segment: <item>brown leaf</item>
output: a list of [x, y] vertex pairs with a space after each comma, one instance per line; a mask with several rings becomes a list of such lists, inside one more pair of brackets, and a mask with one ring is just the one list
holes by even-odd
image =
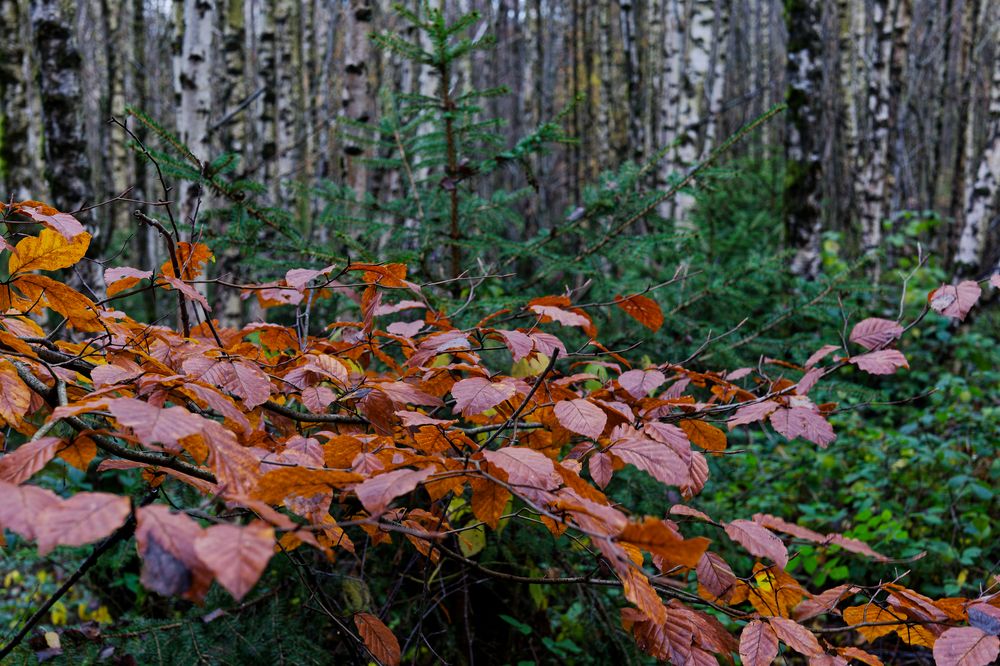
[[354, 621], [365, 646], [373, 657], [384, 666], [398, 666], [401, 657], [399, 643], [394, 635], [379, 618], [369, 613], [359, 612], [354, 615]]
[[806, 656], [818, 656], [824, 654], [823, 650], [815, 636], [806, 628], [791, 619], [780, 617], [770, 617], [768, 621], [780, 640], [794, 650]]
[[16, 485], [0, 481], [0, 529], [5, 528], [9, 529], [28, 540], [34, 540], [36, 536], [36, 528], [39, 515], [46, 509], [61, 502], [61, 498], [51, 491], [36, 486], [26, 485]]
[[135, 535], [139, 554], [143, 562], [140, 582], [147, 588], [165, 596], [183, 595], [196, 600], [201, 598], [207, 590], [212, 580], [212, 574], [195, 552], [195, 542], [204, 532], [200, 525], [185, 514], [172, 512], [166, 505], [154, 504], [137, 509], [137, 526]]
[[488, 450], [481, 452], [491, 465], [495, 465], [506, 472], [510, 485], [551, 490], [559, 486], [560, 478], [554, 468], [552, 461], [540, 452], [522, 447], [511, 447], [507, 446], [496, 451]]
[[451, 389], [452, 394], [455, 399], [455, 410], [461, 412], [463, 416], [468, 416], [482, 413], [496, 406], [514, 396], [516, 388], [512, 385], [505, 383], [495, 383], [481, 377], [473, 377], [456, 382]]
[[16, 484], [22, 483], [44, 467], [54, 458], [62, 439], [55, 437], [43, 437], [36, 440], [30, 441], [23, 444], [16, 449], [0, 457], [0, 481]]
[[502, 486], [488, 479], [478, 478], [472, 478], [469, 483], [472, 492], [471, 501], [471, 508], [477, 519], [485, 523], [495, 530], [497, 529], [501, 518], [511, 497], [511, 493]]
[[560, 424], [566, 429], [594, 440], [600, 437], [607, 422], [607, 415], [597, 406], [585, 399], [561, 400], [554, 405], [554, 413]]
[[27, 411], [30, 403], [31, 391], [20, 378], [12, 364], [5, 360], [0, 363], [0, 419], [10, 424], [15, 424], [19, 422]]
[[78, 435], [67, 445], [58, 450], [58, 456], [74, 467], [82, 471], [86, 471], [90, 463], [97, 456], [97, 448], [96, 444], [90, 437]]
[[694, 569], [705, 553], [710, 540], [704, 537], [683, 538], [668, 526], [663, 520], [647, 517], [642, 523], [629, 522], [616, 539], [657, 556], [674, 566], [681, 566]]
[[420, 470], [400, 469], [384, 473], [369, 479], [356, 486], [353, 490], [364, 507], [373, 516], [377, 516], [383, 513], [394, 499], [410, 492], [434, 473], [435, 467], [431, 466]]
[[627, 297], [615, 296], [615, 303], [624, 311], [644, 326], [654, 332], [660, 329], [665, 321], [662, 311], [656, 302], [645, 296], [637, 294]]
[[248, 525], [242, 526], [225, 524], [209, 527], [194, 541], [194, 550], [198, 557], [212, 572], [218, 581], [237, 601], [241, 600], [260, 578], [274, 552], [275, 539], [273, 528], [258, 520]]
[[787, 565], [788, 559], [787, 549], [782, 541], [767, 529], [751, 521], [743, 520], [734, 520], [725, 526], [725, 532], [732, 540], [740, 544], [752, 554], [759, 557], [767, 557], [784, 569]]
[[934, 642], [933, 651], [936, 666], [985, 666], [996, 663], [997, 658], [1000, 654], [1000, 639], [996, 636], [990, 635], [975, 627], [955, 627], [947, 630]]
[[690, 442], [705, 450], [712, 451], [724, 451], [728, 442], [724, 431], [701, 420], [682, 420], [678, 424], [689, 438]]
[[131, 511], [131, 504], [128, 497], [105, 493], [81, 492], [43, 510], [37, 519], [36, 531], [39, 555], [46, 555], [57, 545], [78, 546], [97, 541], [109, 535], [124, 524]]
[[332, 489], [340, 489], [362, 481], [363, 477], [355, 473], [336, 470], [316, 470], [297, 467], [284, 467], [264, 473], [257, 481], [255, 490], [251, 493], [253, 497], [269, 504], [280, 504], [288, 497], [307, 497], [328, 492]]
[[740, 656], [745, 666], [766, 666], [772, 663], [778, 653], [778, 639], [770, 625], [759, 620], [753, 620], [746, 625], [741, 633], [739, 650]]

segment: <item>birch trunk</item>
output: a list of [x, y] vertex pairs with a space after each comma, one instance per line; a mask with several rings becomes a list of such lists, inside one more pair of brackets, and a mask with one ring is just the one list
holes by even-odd
[[[212, 152], [208, 132], [212, 111], [212, 74], [214, 46], [213, 41], [215, 18], [215, 4], [204, 0], [181, 0], [179, 17], [182, 22], [180, 26], [180, 49], [175, 64], [175, 94], [177, 105], [177, 135], [200, 162], [202, 167], [212, 159]], [[178, 206], [181, 220], [190, 225], [193, 231], [202, 196], [202, 188], [197, 183], [181, 182], [178, 188]]]
[[[369, 88], [369, 78], [368, 63], [370, 52], [368, 34], [371, 30], [372, 9], [369, 0], [351, 0], [347, 9], [345, 32], [344, 84], [342, 105], [344, 116], [357, 123], [368, 123], [371, 118], [371, 92]], [[357, 196], [363, 196], [367, 185], [367, 170], [359, 158], [363, 153], [363, 147], [352, 143], [345, 146], [346, 161], [345, 166], [345, 180], [354, 190]]]
[[37, 182], [43, 168], [40, 156], [40, 128], [37, 122], [39, 103], [36, 86], [31, 85], [32, 65], [30, 38], [31, 32], [29, 18], [22, 1], [14, 0], [0, 0], [0, 23], [6, 27], [6, 34], [0, 42], [0, 196], [4, 200], [45, 199], [49, 197], [45, 182]]
[[[974, 175], [969, 181], [964, 191], [964, 221], [955, 260], [962, 270], [971, 273], [980, 267], [988, 237], [987, 230], [996, 223], [998, 192], [1000, 188], [1000, 58], [993, 57], [986, 145], [975, 168]], [[994, 9], [994, 20], [999, 20], [998, 12]]]

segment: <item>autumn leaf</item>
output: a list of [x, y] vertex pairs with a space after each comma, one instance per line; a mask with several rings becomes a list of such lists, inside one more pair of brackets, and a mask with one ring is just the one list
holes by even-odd
[[50, 490], [30, 485], [16, 485], [0, 480], [0, 525], [0, 529], [7, 528], [28, 540], [33, 540], [37, 538], [36, 530], [38, 516], [46, 509], [60, 503], [61, 498]]
[[164, 409], [134, 398], [119, 398], [108, 401], [108, 409], [120, 424], [131, 428], [145, 445], [161, 444], [171, 451], [178, 452], [182, 449], [181, 440], [187, 437], [201, 433], [206, 426], [207, 419], [191, 413], [183, 407], [177, 406]]
[[29, 389], [20, 378], [15, 367], [9, 362], [4, 360], [0, 362], [0, 419], [11, 424], [17, 424], [25, 414], [30, 404], [31, 393]]
[[808, 657], [823, 655], [824, 651], [815, 636], [807, 629], [793, 620], [782, 617], [769, 617], [768, 621], [779, 639], [795, 651]]
[[907, 360], [900, 351], [892, 349], [886, 349], [867, 353], [859, 356], [851, 357], [848, 361], [869, 374], [881, 375], [892, 374], [900, 367], [907, 368], [909, 367]]
[[58, 456], [72, 466], [82, 471], [86, 472], [90, 463], [97, 456], [97, 446], [93, 439], [87, 436], [79, 435], [72, 439], [72, 441], [58, 449]]
[[38, 270], [54, 271], [72, 266], [81, 260], [89, 247], [91, 236], [85, 232], [78, 234], [71, 241], [60, 233], [49, 229], [42, 229], [37, 237], [27, 237], [18, 242], [8, 261], [8, 271], [10, 275]]
[[743, 520], [735, 520], [725, 525], [725, 532], [731, 539], [744, 547], [750, 553], [759, 557], [766, 557], [779, 565], [783, 569], [787, 566], [788, 558], [787, 549], [782, 541], [767, 529], [751, 521]]
[[44, 437], [27, 442], [0, 457], [0, 481], [16, 484], [22, 483], [44, 467], [54, 458], [62, 440], [56, 437]]
[[894, 321], [878, 318], [869, 318], [863, 320], [854, 326], [849, 337], [850, 341], [858, 344], [868, 350], [883, 346], [900, 337], [904, 330], [902, 326]]
[[645, 296], [637, 294], [626, 297], [615, 295], [615, 303], [624, 311], [644, 326], [654, 332], [660, 329], [664, 322], [664, 317], [658, 303]]
[[687, 466], [674, 450], [666, 444], [635, 434], [616, 440], [606, 451], [625, 463], [630, 464], [648, 473], [662, 483], [675, 486], [682, 486], [687, 480], [688, 470]]
[[801, 437], [824, 448], [836, 439], [836, 435], [828, 421], [817, 411], [811, 408], [803, 407], [784, 408], [782, 407], [770, 414], [770, 421], [775, 430], [790, 440]]
[[541, 453], [528, 448], [507, 446], [495, 451], [491, 450], [482, 451], [482, 455], [488, 460], [491, 465], [495, 465], [501, 469], [507, 474], [509, 483], [515, 486], [521, 486], [546, 490], [552, 490], [560, 484], [560, 477], [555, 471], [552, 461]]
[[766, 666], [771, 664], [778, 654], [778, 638], [771, 626], [760, 620], [753, 620], [746, 625], [741, 633], [739, 650], [740, 656], [745, 666]]
[[143, 561], [140, 581], [146, 588], [163, 595], [184, 595], [197, 599], [207, 591], [213, 575], [196, 553], [195, 542], [205, 531], [196, 521], [181, 512], [175, 512], [163, 504], [153, 504], [136, 510], [137, 524], [135, 535], [139, 554]]
[[982, 291], [977, 282], [969, 280], [955, 285], [943, 285], [934, 290], [929, 294], [928, 299], [931, 308], [946, 316], [963, 320], [981, 296]]
[[374, 615], [364, 612], [354, 614], [354, 621], [360, 635], [366, 647], [373, 657], [384, 666], [398, 666], [401, 658], [398, 640], [385, 624]]
[[512, 496], [508, 490], [498, 483], [485, 478], [472, 478], [469, 482], [469, 486], [472, 492], [470, 506], [477, 519], [485, 523], [495, 530], [498, 528], [500, 520]]
[[1000, 639], [995, 635], [990, 635], [975, 627], [954, 627], [945, 631], [934, 643], [933, 652], [936, 666], [986, 666], [990, 664], [995, 664], [1000, 652]]
[[607, 422], [607, 416], [604, 411], [592, 403], [584, 399], [558, 401], [554, 407], [554, 413], [560, 424], [566, 429], [594, 440], [600, 437]]
[[108, 536], [124, 524], [131, 511], [131, 503], [128, 497], [106, 493], [80, 492], [65, 500], [49, 506], [38, 515], [35, 529], [38, 542], [38, 551], [40, 555], [46, 555], [56, 546], [79, 546], [94, 542]]
[[492, 408], [512, 397], [515, 393], [515, 386], [504, 383], [494, 383], [487, 379], [479, 377], [474, 377], [457, 381], [453, 386], [451, 392], [456, 401], [455, 409], [465, 416], [479, 414]]
[[[184, 280], [195, 280], [200, 276], [206, 263], [215, 258], [208, 246], [202, 243], [190, 243], [182, 240], [176, 244], [176, 256], [181, 272], [180, 278]], [[163, 276], [171, 278], [177, 278], [173, 266], [172, 261], [168, 260], [160, 266], [160, 271]]]
[[435, 467], [431, 466], [420, 470], [400, 469], [384, 473], [369, 479], [355, 486], [354, 491], [364, 507], [373, 516], [377, 516], [383, 513], [394, 499], [410, 492], [434, 473]]
[[239, 602], [259, 579], [273, 554], [275, 541], [273, 528], [259, 521], [243, 526], [225, 524], [215, 525], [206, 529], [194, 542], [194, 549], [198, 557], [215, 576], [218, 582]]
[[146, 271], [128, 267], [107, 268], [104, 273], [104, 278], [106, 286], [106, 293], [110, 297], [129, 289], [143, 279], [148, 279], [152, 277], [152, 271]]
[[665, 521], [648, 517], [641, 523], [629, 522], [617, 537], [618, 541], [627, 543], [659, 557], [674, 566], [695, 568], [703, 556], [710, 542], [708, 538], [700, 537], [684, 539], [666, 525]]
[[68, 240], [72, 240], [85, 232], [84, 227], [75, 217], [67, 213], [60, 212], [54, 208], [43, 203], [35, 201], [23, 201], [14, 205], [17, 211], [44, 225], [50, 229], [60, 234]]
[[678, 425], [683, 429], [690, 442], [705, 450], [712, 451], [721, 451], [725, 450], [727, 443], [725, 432], [712, 425], [700, 420], [694, 420], [688, 419], [680, 421]]
[[666, 381], [665, 375], [658, 370], [631, 370], [621, 374], [618, 380], [620, 385], [634, 398], [638, 400], [648, 395]]

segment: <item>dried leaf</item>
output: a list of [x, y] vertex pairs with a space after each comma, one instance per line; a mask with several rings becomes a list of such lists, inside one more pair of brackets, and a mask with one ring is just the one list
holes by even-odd
[[354, 621], [365, 646], [374, 658], [384, 666], [398, 666], [401, 658], [399, 642], [394, 635], [382, 621], [372, 614], [364, 612], [354, 614]]
[[768, 666], [778, 655], [778, 638], [770, 625], [759, 620], [753, 620], [746, 625], [741, 633], [739, 649], [740, 656], [745, 666]]
[[879, 318], [867, 318], [855, 325], [850, 333], [849, 340], [869, 350], [881, 347], [898, 338], [902, 335], [904, 328], [895, 321]]
[[400, 469], [381, 474], [365, 481], [355, 487], [354, 492], [365, 508], [372, 516], [378, 516], [386, 510], [393, 499], [410, 492], [434, 473], [435, 467], [431, 466], [420, 470]]
[[259, 579], [274, 552], [275, 538], [273, 529], [262, 522], [258, 521], [245, 526], [227, 524], [215, 525], [205, 530], [194, 542], [194, 550], [198, 557], [212, 572], [218, 581], [237, 601], [241, 600]]
[[108, 536], [124, 524], [131, 511], [131, 504], [128, 497], [105, 493], [81, 492], [47, 508], [38, 515], [35, 529], [38, 542], [38, 551], [40, 555], [47, 555], [56, 545], [78, 546], [94, 542]]
[[644, 326], [654, 332], [660, 329], [665, 321], [662, 311], [656, 302], [645, 296], [637, 294], [627, 297], [615, 296], [615, 303], [624, 311]]
[[976, 627], [956, 627], [946, 630], [935, 642], [932, 648], [936, 666], [987, 666], [995, 663], [1000, 653], [1000, 640], [997, 636], [988, 634]]
[[592, 403], [584, 399], [562, 400], [555, 404], [554, 409], [555, 416], [563, 427], [573, 432], [595, 440], [600, 437], [607, 422], [607, 416], [604, 411]]
[[91, 236], [85, 232], [78, 234], [71, 241], [60, 233], [49, 229], [42, 229], [37, 237], [27, 237], [18, 242], [8, 260], [8, 271], [10, 275], [20, 272], [24, 273], [37, 270], [54, 271], [72, 266], [81, 260], [89, 247]]
[[451, 392], [456, 401], [455, 408], [465, 416], [479, 414], [490, 409], [511, 398], [515, 393], [515, 386], [504, 383], [495, 383], [480, 376], [457, 381], [452, 387]]
[[735, 520], [725, 525], [725, 532], [733, 540], [741, 545], [752, 554], [759, 557], [766, 557], [776, 563], [783, 569], [787, 566], [788, 558], [787, 549], [782, 541], [767, 529], [751, 521], [743, 520]]

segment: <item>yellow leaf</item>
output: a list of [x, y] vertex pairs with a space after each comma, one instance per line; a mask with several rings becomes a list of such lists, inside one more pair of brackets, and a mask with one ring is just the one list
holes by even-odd
[[43, 270], [51, 271], [69, 267], [81, 260], [85, 254], [91, 239], [90, 234], [85, 232], [76, 236], [73, 240], [67, 240], [63, 235], [48, 229], [43, 229], [37, 237], [26, 237], [18, 243], [11, 254], [8, 266], [9, 273]]
[[65, 624], [68, 615], [68, 611], [65, 605], [62, 601], [56, 601], [52, 606], [50, 611], [52, 624], [55, 625]]

